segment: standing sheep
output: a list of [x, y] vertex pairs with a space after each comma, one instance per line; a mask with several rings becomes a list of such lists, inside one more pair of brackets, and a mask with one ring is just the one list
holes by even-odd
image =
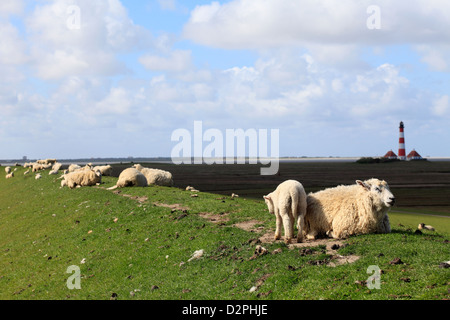
[[374, 179], [364, 181], [356, 180], [356, 184], [344, 186], [343, 185], [309, 194], [307, 198], [307, 211], [305, 219], [305, 231], [308, 238], [315, 238], [318, 234], [327, 235], [336, 239], [348, 237], [352, 235], [372, 233], [387, 233], [391, 232], [389, 220], [387, 213], [390, 207], [394, 205], [395, 201], [394, 195], [392, 194], [386, 181]]
[[294, 225], [297, 221], [298, 234], [297, 232], [297, 242], [302, 242], [303, 238], [304, 220], [306, 212], [306, 193], [301, 183], [294, 180], [287, 180], [278, 186], [275, 191], [263, 197], [271, 214], [275, 214], [276, 218], [276, 222], [275, 241], [281, 238], [281, 227], [284, 226], [285, 240], [286, 243], [290, 243], [294, 233]]
[[64, 175], [61, 184], [62, 187], [66, 185], [72, 189], [78, 186], [80, 187], [87, 186], [92, 186], [101, 183], [101, 172], [92, 170], [81, 170], [69, 173]]
[[108, 190], [112, 190], [118, 188], [135, 186], [142, 187], [147, 187], [148, 183], [146, 178], [140, 171], [135, 168], [127, 168], [120, 173], [118, 180], [115, 186], [108, 188]]

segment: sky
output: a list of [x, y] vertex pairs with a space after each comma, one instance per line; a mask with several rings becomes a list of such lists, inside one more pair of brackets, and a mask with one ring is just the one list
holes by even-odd
[[[0, 2], [0, 159], [42, 158], [169, 157], [176, 144], [171, 135], [179, 129], [185, 129], [194, 136], [194, 122], [201, 121], [203, 130], [214, 129], [225, 134], [226, 130], [279, 130], [279, 156], [338, 157], [382, 156], [389, 150], [398, 151], [399, 121], [405, 122], [406, 153], [414, 149], [423, 156], [450, 157], [450, 2], [446, 0], [412, 0], [408, 1], [366, 0], [232, 0], [226, 1], [146, 0], [17, 0]], [[203, 138], [203, 147], [209, 143]]]

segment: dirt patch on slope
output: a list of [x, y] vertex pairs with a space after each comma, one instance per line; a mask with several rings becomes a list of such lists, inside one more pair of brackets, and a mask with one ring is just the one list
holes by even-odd
[[256, 220], [248, 220], [250, 221], [246, 221], [234, 224], [233, 226], [250, 232], [258, 232], [264, 229], [265, 228], [261, 226], [259, 227], [254, 227], [259, 224], [263, 224], [263, 222]]
[[[345, 240], [342, 240], [330, 238], [322, 238], [324, 239], [306, 240], [298, 244], [296, 239], [292, 239], [292, 243], [288, 245], [288, 249], [305, 248], [316, 247], [321, 245], [326, 247], [325, 253], [331, 256], [329, 260], [326, 264], [331, 267], [334, 267], [348, 263], [353, 263], [361, 258], [356, 255], [351, 255], [343, 256], [338, 254], [337, 250], [343, 246], [345, 246]], [[283, 238], [279, 240], [274, 240], [274, 233], [267, 233], [258, 239], [263, 243], [273, 243], [277, 241], [283, 242]]]
[[199, 216], [213, 223], [218, 223], [216, 224], [224, 223], [228, 221], [229, 221], [228, 214], [229, 213], [224, 213], [216, 214], [205, 212], [201, 212], [200, 211]]
[[189, 210], [189, 207], [181, 205], [182, 204], [168, 204], [156, 202], [153, 203], [154, 206], [170, 208], [170, 209], [180, 211], [187, 212], [185, 211]]

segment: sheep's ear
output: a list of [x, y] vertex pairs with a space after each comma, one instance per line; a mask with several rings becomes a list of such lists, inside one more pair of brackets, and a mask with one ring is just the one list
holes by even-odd
[[271, 200], [270, 196], [266, 195], [262, 197], [267, 200]]
[[356, 180], [356, 183], [364, 188], [364, 189], [369, 190], [370, 190], [370, 186], [362, 181], [360, 180]]

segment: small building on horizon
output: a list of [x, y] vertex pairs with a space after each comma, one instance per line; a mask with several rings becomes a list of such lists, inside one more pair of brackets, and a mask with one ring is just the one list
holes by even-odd
[[384, 158], [391, 159], [396, 159], [398, 158], [396, 154], [391, 150], [385, 154], [384, 157]]
[[407, 160], [421, 160], [423, 159], [421, 155], [416, 152], [414, 148], [407, 156]]

